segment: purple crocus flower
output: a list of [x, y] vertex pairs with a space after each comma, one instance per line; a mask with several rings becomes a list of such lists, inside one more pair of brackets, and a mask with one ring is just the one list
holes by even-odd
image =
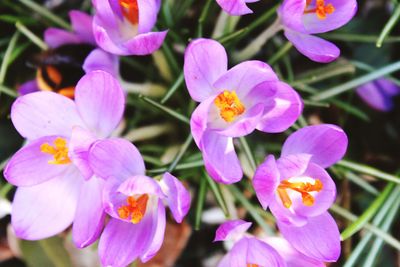
[[76, 87], [75, 101], [56, 93], [50, 92], [36, 92], [19, 97], [12, 106], [11, 115], [12, 122], [19, 133], [28, 141], [27, 145], [17, 151], [8, 163], [4, 171], [4, 176], [9, 183], [18, 186], [13, 202], [11, 222], [17, 236], [24, 239], [35, 240], [46, 238], [61, 232], [73, 223], [72, 231], [73, 241], [77, 247], [84, 247], [94, 242], [99, 235], [103, 227], [105, 216], [101, 199], [104, 181], [95, 177], [88, 163], [88, 149], [95, 140], [109, 136], [119, 123], [124, 112], [125, 98], [123, 90], [113, 76], [103, 71], [95, 71], [84, 76], [78, 83]]
[[336, 261], [340, 254], [340, 235], [336, 223], [327, 211], [334, 201], [336, 196], [336, 188], [332, 179], [324, 169], [332, 165], [343, 157], [347, 149], [348, 139], [342, 129], [334, 125], [322, 124], [323, 125], [309, 126], [301, 129], [292, 134], [285, 142], [282, 149], [281, 157], [277, 160], [271, 155], [258, 167], [253, 180], [253, 184], [257, 197], [265, 210], [268, 206], [276, 218], [278, 226], [282, 234], [291, 244], [297, 250], [311, 258], [322, 261]]
[[[103, 70], [117, 77], [119, 70], [118, 61], [118, 57], [110, 54], [99, 48], [96, 48], [96, 44], [92, 28], [92, 22], [93, 18], [89, 15], [83, 12], [77, 10], [69, 11], [70, 22], [71, 20], [72, 32], [57, 28], [49, 28], [45, 31], [44, 36], [45, 43], [48, 45], [50, 49], [55, 50], [66, 45], [88, 45], [93, 46], [92, 51], [88, 54], [83, 63], [82, 68], [86, 73], [97, 70]], [[38, 78], [34, 80], [31, 80], [24, 83], [18, 88], [20, 95], [24, 95], [33, 92], [40, 91]], [[59, 93], [69, 97], [73, 98], [74, 88], [66, 88], [63, 90], [61, 89]], [[52, 71], [54, 75], [60, 75], [56, 69], [53, 68], [47, 71]]]
[[239, 16], [253, 13], [253, 11], [247, 6], [247, 2], [248, 3], [258, 2], [260, 0], [216, 0], [219, 6], [226, 12], [230, 15], [235, 16]]
[[275, 133], [284, 131], [293, 124], [301, 113], [303, 105], [299, 95], [288, 85], [280, 81], [269, 65], [259, 61], [245, 61], [228, 70], [227, 65], [227, 55], [223, 46], [216, 41], [207, 39], [198, 39], [190, 43], [185, 53], [184, 72], [187, 87], [193, 100], [201, 103], [192, 114], [191, 121], [191, 131], [197, 145], [202, 152], [206, 168], [211, 177], [217, 181], [228, 184], [239, 181], [242, 177], [243, 173], [233, 145], [233, 138], [248, 135], [256, 129], [264, 132]]
[[261, 266], [280, 267], [286, 266], [284, 259], [281, 256], [273, 247], [251, 235], [245, 235], [245, 233], [251, 225], [251, 223], [241, 220], [232, 220], [224, 223], [217, 229], [214, 241], [233, 241], [234, 245], [230, 250], [223, 258], [218, 265], [218, 267], [257, 267]]
[[101, 236], [99, 244], [99, 251], [101, 262], [104, 266], [127, 266], [138, 258], [143, 262], [150, 260], [158, 251], [163, 243], [166, 220], [164, 201], [168, 205], [175, 220], [180, 224], [190, 208], [190, 195], [180, 181], [169, 173], [165, 173], [159, 182], [145, 175], [145, 168], [143, 159], [134, 145], [123, 139], [109, 139], [99, 141], [92, 145], [89, 154], [89, 162], [96, 175], [105, 179], [106, 183], [103, 195], [103, 206], [105, 210], [111, 217]]
[[285, 0], [277, 12], [284, 28], [284, 33], [288, 40], [296, 47], [298, 51], [314, 61], [324, 63], [330, 62], [336, 59], [340, 54], [340, 50], [332, 43], [313, 35], [330, 31], [343, 26], [355, 15], [357, 8], [357, 4], [356, 0]]
[[356, 92], [362, 99], [365, 102], [371, 107], [379, 111], [387, 112], [393, 109], [393, 97], [400, 94], [400, 87], [390, 80], [389, 79], [381, 78], [365, 84], [357, 88]]
[[161, 0], [93, 0], [92, 3], [96, 10], [93, 23], [93, 30], [97, 44], [106, 51], [118, 55], [148, 55], [160, 48], [168, 31], [156, 32], [151, 32], [156, 22], [161, 3]]

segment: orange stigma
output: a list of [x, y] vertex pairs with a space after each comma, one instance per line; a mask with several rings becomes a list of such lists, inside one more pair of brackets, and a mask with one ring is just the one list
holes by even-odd
[[145, 195], [142, 195], [136, 199], [132, 196], [127, 197], [127, 205], [124, 205], [119, 208], [118, 209], [118, 214], [121, 219], [130, 219], [130, 221], [134, 224], [136, 224], [140, 222], [143, 218], [146, 211], [147, 204], [149, 197], [147, 194], [143, 194]]
[[230, 92], [230, 91], [225, 90], [225, 91], [219, 94], [214, 101], [214, 104], [219, 108], [220, 112], [220, 116], [227, 122], [232, 122], [235, 118], [243, 113], [244, 113], [245, 109], [244, 105], [241, 103], [235, 91]]
[[128, 21], [134, 25], [137, 25], [139, 21], [139, 12], [137, 0], [119, 0], [119, 3], [121, 7], [123, 15]]
[[[322, 20], [326, 19], [327, 15], [328, 14], [332, 14], [335, 10], [334, 6], [330, 3], [325, 5], [325, 0], [316, 0], [316, 7], [312, 9], [306, 10], [305, 10], [304, 14], [311, 13], [316, 13], [317, 17], [321, 20]], [[312, 2], [311, 0], [307, 0], [306, 5], [307, 3], [307, 7]]]
[[259, 265], [255, 264], [250, 264], [248, 262], [246, 267], [259, 267]]
[[50, 164], [67, 164], [71, 163], [71, 161], [68, 155], [67, 141], [61, 137], [57, 137], [54, 141], [54, 146], [52, 146], [47, 143], [42, 144], [40, 147], [40, 151], [47, 154], [53, 155], [54, 159], [47, 162]]
[[315, 200], [314, 197], [309, 193], [312, 192], [319, 192], [322, 190], [323, 186], [322, 182], [318, 179], [316, 179], [313, 185], [309, 182], [290, 182], [287, 180], [283, 180], [278, 187], [277, 191], [280, 198], [283, 204], [286, 208], [290, 208], [292, 204], [292, 202], [288, 193], [287, 192], [288, 189], [298, 192], [301, 194], [303, 204], [306, 206], [310, 206], [314, 205]]

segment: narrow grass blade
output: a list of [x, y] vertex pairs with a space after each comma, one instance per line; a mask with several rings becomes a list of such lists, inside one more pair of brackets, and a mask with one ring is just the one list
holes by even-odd
[[0, 67], [0, 84], [3, 84], [5, 79], [6, 74], [9, 64], [9, 60], [13, 51], [15, 47], [17, 42], [20, 35], [19, 32], [15, 32], [11, 39], [7, 48]]
[[225, 215], [226, 219], [230, 217], [229, 211], [227, 207], [226, 202], [219, 186], [204, 170], [203, 175], [207, 182], [209, 187], [213, 193], [214, 196], [218, 204], [222, 210]]
[[400, 184], [400, 177], [395, 176], [381, 171], [366, 165], [356, 163], [345, 160], [342, 160], [337, 163], [338, 166], [341, 166], [351, 170], [370, 175], [380, 179], [395, 183]]
[[168, 172], [172, 172], [176, 167], [179, 162], [188, 149], [193, 140], [193, 138], [191, 134], [189, 134], [189, 135], [182, 146], [175, 158], [171, 164], [168, 169]]
[[400, 17], [400, 4], [397, 4], [397, 6], [394, 11], [392, 15], [382, 30], [382, 31], [376, 43], [377, 48], [378, 47], [381, 47], [385, 39], [389, 34], [392, 30], [395, 25], [399, 19]]
[[20, 22], [17, 22], [15, 25], [17, 29], [29, 39], [33, 43], [38, 46], [41, 50], [46, 50], [49, 48], [48, 45], [37, 36]]
[[207, 192], [207, 180], [203, 178], [203, 179], [200, 180], [200, 184], [198, 193], [197, 197], [197, 201], [195, 211], [195, 221], [194, 228], [195, 230], [199, 230], [200, 229], [202, 213], [203, 211], [205, 199]]
[[314, 95], [310, 100], [319, 101], [324, 100], [341, 94], [352, 89], [381, 77], [385, 76], [396, 71], [400, 70], [400, 62], [396, 62], [391, 64], [372, 72], [362, 76], [340, 85], [336, 86], [325, 91], [321, 93]]
[[364, 225], [370, 221], [370, 220], [376, 213], [381, 207], [389, 195], [392, 190], [394, 186], [393, 182], [392, 184], [387, 185], [383, 192], [379, 195], [364, 213], [355, 221], [346, 228], [341, 234], [342, 239], [345, 240], [347, 239], [356, 233], [361, 229], [362, 229]]

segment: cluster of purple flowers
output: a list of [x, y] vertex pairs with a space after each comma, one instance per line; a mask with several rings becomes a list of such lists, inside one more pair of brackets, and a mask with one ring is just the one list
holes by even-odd
[[[125, 266], [138, 259], [145, 262], [151, 259], [162, 246], [166, 223], [166, 205], [177, 223], [181, 223], [189, 210], [191, 201], [189, 192], [179, 180], [168, 172], [160, 179], [148, 178], [142, 156], [133, 144], [123, 139], [110, 137], [123, 117], [126, 95], [118, 80], [118, 56], [151, 54], [162, 45], [168, 31], [152, 32], [162, 0], [93, 0], [96, 13], [93, 18], [77, 10], [70, 13], [73, 32], [52, 28], [45, 31], [45, 41], [52, 49], [67, 44], [88, 44], [94, 47], [84, 61], [82, 67], [86, 73], [71, 91], [53, 92], [43, 91], [36, 80], [27, 82], [20, 89], [21, 95], [12, 106], [11, 119], [18, 132], [27, 140], [27, 144], [12, 157], [5, 168], [4, 175], [11, 184], [18, 186], [13, 202], [12, 225], [18, 237], [30, 240], [47, 238], [63, 231], [72, 225], [73, 241], [78, 248], [89, 246], [99, 239], [99, 253], [103, 266]], [[337, 225], [327, 211], [336, 199], [336, 186], [326, 169], [342, 158], [347, 150], [347, 138], [343, 130], [333, 125], [323, 124], [303, 128], [290, 135], [282, 147], [281, 157], [277, 160], [271, 154], [258, 166], [252, 181], [258, 199], [264, 209], [269, 208], [275, 217], [282, 236], [261, 239], [245, 233], [251, 224], [241, 220], [228, 221], [218, 228], [215, 241], [230, 240], [235, 244], [218, 266], [241, 267], [292, 266], [324, 266], [323, 262], [336, 261], [340, 254], [340, 235]], [[193, 113], [190, 122], [192, 135], [202, 155], [207, 172], [215, 181], [226, 184], [236, 183], [242, 179], [243, 171], [234, 147], [233, 138], [246, 136], [256, 130], [268, 133], [280, 133], [291, 127], [302, 113], [303, 103], [298, 93], [287, 84], [281, 81], [269, 65], [260, 61], [244, 61], [228, 70], [228, 57], [223, 45], [211, 39], [195, 39], [186, 48], [184, 62], [184, 75], [189, 94], [199, 105]], [[285, 35], [299, 51], [314, 61], [329, 62], [337, 58], [340, 52], [336, 46], [312, 34], [321, 33], [335, 29], [347, 23], [354, 15], [357, 5], [356, 0], [284, 0], [278, 14]], [[241, 15], [253, 12], [245, 5], [258, 0], [217, 0], [218, 4], [231, 15]], [[391, 90], [384, 92], [393, 95]]]

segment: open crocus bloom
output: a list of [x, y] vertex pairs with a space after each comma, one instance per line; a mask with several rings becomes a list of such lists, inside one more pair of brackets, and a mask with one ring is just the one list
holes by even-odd
[[247, 3], [259, 2], [258, 1], [260, 0], [216, 0], [219, 6], [226, 12], [230, 15], [235, 16], [239, 16], [252, 13], [254, 12], [249, 8], [248, 9]]
[[277, 219], [278, 225], [283, 235], [297, 250], [314, 259], [324, 261], [336, 261], [340, 253], [340, 236], [336, 224], [327, 211], [334, 201], [336, 196], [336, 188], [332, 179], [324, 169], [332, 165], [343, 157], [346, 151], [348, 142], [346, 134], [338, 126], [324, 124], [323, 125], [309, 126], [301, 129], [292, 134], [283, 145], [281, 157], [277, 160], [271, 155], [258, 167], [253, 180], [253, 184], [257, 197], [265, 210], [268, 206]]
[[211, 177], [220, 183], [233, 183], [239, 181], [242, 177], [242, 170], [233, 145], [233, 138], [248, 135], [256, 129], [261, 131], [273, 133], [284, 131], [293, 124], [301, 113], [303, 105], [299, 95], [288, 85], [278, 80], [277, 76], [267, 64], [259, 61], [245, 61], [228, 70], [227, 65], [227, 55], [222, 45], [215, 41], [207, 39], [198, 39], [190, 43], [185, 53], [184, 72], [187, 87], [193, 100], [201, 103], [192, 114], [191, 121], [191, 131], [197, 145], [202, 152], [206, 168]]
[[11, 115], [12, 122], [19, 133], [28, 140], [28, 144], [17, 152], [9, 161], [4, 171], [4, 175], [8, 182], [18, 187], [13, 201], [12, 214], [12, 225], [17, 236], [24, 239], [35, 240], [49, 237], [61, 232], [73, 223], [73, 239], [76, 246], [81, 247], [87, 246], [96, 240], [100, 233], [104, 223], [105, 214], [103, 210], [101, 198], [104, 181], [95, 177], [88, 163], [88, 149], [95, 140], [109, 136], [118, 124], [123, 114], [125, 102], [125, 96], [119, 84], [110, 74], [100, 71], [95, 71], [84, 76], [77, 85], [75, 101], [56, 93], [50, 92], [36, 92], [19, 97], [12, 106]]
[[340, 50], [333, 44], [319, 37], [313, 36], [315, 34], [327, 32], [343, 26], [355, 15], [357, 8], [357, 4], [356, 0], [284, 0], [278, 12], [280, 19], [285, 31], [285, 35], [296, 48], [300, 52], [312, 60], [317, 62], [326, 63], [333, 61], [340, 55]]
[[251, 225], [251, 223], [241, 220], [231, 220], [233, 221], [228, 221], [221, 225], [217, 230], [214, 242], [219, 241], [233, 241], [234, 245], [230, 250], [223, 258], [218, 265], [218, 267], [282, 267], [286, 266], [285, 262], [278, 252], [273, 247], [262, 241], [250, 235], [245, 235], [245, 233]]
[[359, 96], [371, 107], [379, 111], [387, 112], [393, 109], [393, 97], [400, 94], [400, 87], [393, 82], [385, 78], [381, 78], [358, 87], [356, 91]]
[[145, 168], [143, 159], [134, 145], [124, 139], [110, 139], [96, 142], [91, 148], [89, 154], [89, 160], [95, 174], [105, 179], [106, 183], [103, 196], [103, 205], [107, 213], [112, 217], [102, 233], [99, 244], [99, 251], [101, 262], [104, 266], [127, 266], [138, 258], [143, 262], [150, 260], [157, 252], [163, 243], [166, 219], [164, 202], [168, 205], [175, 220], [180, 224], [190, 208], [190, 195], [180, 181], [169, 173], [165, 173], [159, 182], [145, 175]]
[[160, 0], [93, 0], [92, 3], [96, 10], [93, 23], [93, 30], [97, 44], [106, 51], [118, 55], [148, 55], [159, 49], [162, 44], [168, 31], [156, 32], [150, 32], [155, 25], [161, 2]]
[[[44, 34], [44, 40], [51, 50], [48, 54], [53, 54], [63, 59], [60, 63], [63, 67], [65, 72], [70, 73], [63, 73], [53, 61], [57, 60], [49, 60], [49, 62], [41, 62], [38, 67], [36, 79], [26, 82], [20, 86], [18, 90], [21, 95], [38, 91], [53, 91], [43, 80], [43, 76], [47, 77], [60, 94], [72, 98], [74, 97], [74, 88], [76, 84], [73, 84], [74, 81], [68, 81], [68, 86], [64, 87], [60, 85], [66, 84], [64, 75], [71, 76], [71, 72], [82, 72], [82, 74], [97, 70], [102, 70], [114, 75], [116, 77], [119, 70], [118, 61], [118, 57], [110, 54], [99, 48], [97, 48], [92, 29], [92, 17], [85, 13], [75, 10], [69, 12], [69, 15], [72, 27], [72, 32], [56, 28], [48, 28]], [[82, 55], [87, 50], [84, 58], [80, 59], [72, 58], [70, 59], [66, 56], [70, 53]], [[72, 62], [65, 62], [68, 60]]]

